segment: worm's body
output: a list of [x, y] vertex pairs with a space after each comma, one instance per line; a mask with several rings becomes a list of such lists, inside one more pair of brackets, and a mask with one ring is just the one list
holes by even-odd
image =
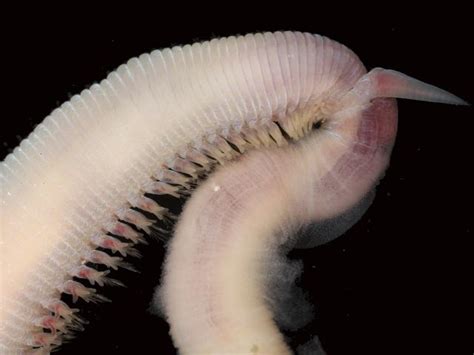
[[[169, 212], [157, 203], [153, 196], [163, 194], [179, 195], [216, 164], [223, 164], [250, 150], [265, 147], [264, 160], [272, 156], [281, 172], [297, 165], [293, 174], [273, 172], [280, 181], [265, 182], [272, 177], [265, 171], [250, 174], [249, 190], [236, 200], [242, 209], [225, 207], [230, 229], [239, 218], [231, 213], [247, 214], [251, 208], [258, 208], [255, 213], [265, 215], [264, 209], [290, 201], [294, 209], [276, 210], [259, 240], [246, 239], [260, 252], [280, 224], [275, 218], [298, 224], [331, 217], [351, 207], [370, 190], [386, 166], [396, 130], [396, 109], [393, 101], [380, 101], [374, 106], [370, 101], [378, 97], [401, 97], [459, 104], [464, 103], [455, 96], [395, 72], [377, 69], [367, 74], [359, 59], [346, 47], [321, 36], [291, 32], [234, 37], [158, 51], [132, 59], [102, 82], [74, 97], [51, 114], [0, 164], [1, 192], [1, 228], [0, 353], [23, 353], [30, 348], [46, 352], [60, 343], [62, 334], [81, 327], [68, 305], [59, 300], [61, 292], [90, 302], [103, 299], [90, 284], [114, 283], [107, 276], [108, 271], [93, 267], [97, 265], [113, 268], [126, 265], [119, 257], [134, 253], [133, 245], [141, 240], [141, 232], [151, 233], [156, 222], [169, 217]], [[300, 148], [280, 148], [311, 134], [311, 126], [322, 123], [321, 133], [302, 142]], [[286, 196], [264, 192], [274, 183], [279, 189], [294, 183], [302, 185], [300, 190], [290, 190]], [[209, 223], [225, 223], [213, 208], [203, 212]], [[170, 319], [185, 311], [170, 304], [165, 308]], [[208, 350], [217, 351], [227, 340], [219, 338]], [[259, 159], [257, 155], [237, 164], [238, 169]], [[275, 334], [269, 314], [264, 312], [270, 334]], [[174, 335], [177, 346], [187, 344], [176, 331]], [[190, 313], [188, 336], [192, 336], [194, 314]], [[233, 176], [232, 166], [215, 177]], [[205, 246], [206, 232], [194, 241]], [[275, 196], [276, 202], [263, 202], [266, 195]], [[238, 246], [233, 257], [246, 257]], [[230, 271], [219, 276], [223, 279], [235, 275]], [[276, 340], [281, 351], [287, 351], [281, 340]], [[240, 231], [233, 229], [229, 236], [241, 236]], [[242, 222], [251, 232], [252, 222]], [[215, 229], [211, 238], [218, 238], [219, 229]], [[259, 203], [250, 203], [259, 195]], [[224, 317], [220, 322], [235, 321]], [[200, 296], [211, 296], [213, 291]]]

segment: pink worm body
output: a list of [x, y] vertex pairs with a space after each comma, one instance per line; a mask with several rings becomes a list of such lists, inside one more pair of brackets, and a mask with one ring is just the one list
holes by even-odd
[[[158, 222], [173, 219], [153, 196], [164, 194], [181, 195], [194, 184], [203, 171], [209, 172], [216, 164], [223, 164], [248, 151], [260, 148], [266, 149], [216, 173], [190, 203], [185, 214], [172, 244], [162, 291], [165, 312], [171, 324], [173, 339], [182, 351], [236, 349], [253, 352], [263, 349], [284, 353], [288, 350], [275, 328], [268, 310], [261, 300], [264, 286], [253, 280], [238, 286], [246, 267], [257, 274], [263, 270], [255, 260], [288, 239], [291, 231], [301, 224], [336, 216], [356, 204], [374, 185], [387, 164], [396, 129], [396, 109], [393, 101], [373, 101], [380, 97], [401, 97], [463, 105], [462, 100], [442, 90], [389, 70], [375, 69], [368, 73], [355, 54], [341, 44], [320, 36], [295, 32], [279, 32], [233, 37], [155, 52], [132, 59], [103, 81], [75, 96], [45, 119], [0, 165], [2, 224], [1, 229], [0, 352], [19, 355], [28, 351], [48, 352], [61, 344], [62, 337], [80, 328], [76, 312], [60, 300], [61, 294], [69, 294], [74, 302], [80, 298], [90, 303], [107, 299], [89, 286], [120, 283], [107, 278], [108, 273], [83, 264], [100, 264], [107, 268], [132, 267], [120, 258], [138, 254], [132, 246], [143, 241], [142, 233], [151, 234]], [[262, 319], [255, 319], [242, 312], [252, 301], [261, 311]], [[235, 300], [242, 314], [225, 313]], [[236, 339], [228, 334], [230, 328], [245, 332]], [[194, 231], [187, 226], [200, 220], [202, 229]], [[260, 333], [245, 325], [247, 321], [255, 322]], [[262, 237], [252, 238], [244, 233], [245, 229]], [[281, 148], [303, 138], [296, 147]], [[313, 124], [322, 124], [322, 129], [311, 132]], [[198, 302], [187, 299], [196, 290]], [[254, 223], [253, 214], [266, 223]], [[283, 240], [277, 242], [270, 237], [275, 234]], [[210, 340], [202, 343], [201, 332]], [[208, 192], [218, 186], [216, 195]], [[209, 201], [217, 197], [216, 205]]]

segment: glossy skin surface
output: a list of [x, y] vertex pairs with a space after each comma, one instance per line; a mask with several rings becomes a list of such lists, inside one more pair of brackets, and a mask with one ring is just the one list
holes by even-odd
[[[315, 122], [323, 120], [335, 110], [343, 110], [353, 103], [338, 104], [364, 72], [363, 65], [348, 48], [324, 36], [286, 31], [215, 39], [194, 44], [154, 51], [129, 60], [105, 79], [76, 95], [53, 111], [2, 163], [0, 172], [3, 186], [1, 199], [3, 210], [1, 267], [4, 271], [0, 317], [5, 329], [0, 334], [0, 345], [7, 351], [23, 351], [30, 346], [49, 348], [60, 344], [63, 333], [52, 323], [50, 332], [43, 332], [42, 319], [52, 312], [57, 319], [62, 316], [54, 310], [62, 294], [70, 295], [74, 303], [79, 299], [93, 303], [106, 300], [97, 290], [77, 281], [84, 280], [90, 284], [117, 283], [106, 278], [109, 272], [96, 265], [110, 266], [110, 257], [103, 253], [102, 259], [92, 254], [95, 249], [125, 256], [137, 254], [133, 249], [140, 239], [136, 232], [151, 234], [162, 229], [153, 225], [171, 218], [171, 212], [155, 198], [163, 193], [156, 183], [169, 189], [179, 185], [183, 191], [194, 185], [202, 172], [233, 159], [235, 155], [264, 146], [285, 144], [284, 133], [292, 140], [301, 139]], [[370, 95], [357, 101], [363, 105]]]
[[[447, 113], [448, 111], [447, 109], [441, 108], [439, 109], [442, 110]], [[427, 105], [423, 105], [423, 109], [427, 108], [429, 106]], [[420, 110], [420, 112], [422, 111], [424, 110]], [[418, 123], [414, 123], [412, 124], [416, 124]], [[412, 107], [414, 106], [412, 105], [411, 105]], [[413, 70], [412, 73], [414, 72]], [[347, 43], [349, 43], [348, 41]], [[437, 105], [436, 107], [438, 107]], [[434, 114], [434, 111], [433, 112]]]

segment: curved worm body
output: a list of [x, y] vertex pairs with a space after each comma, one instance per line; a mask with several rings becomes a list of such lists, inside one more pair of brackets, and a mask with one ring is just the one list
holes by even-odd
[[356, 110], [339, 117], [331, 125], [290, 147], [252, 152], [242, 160], [217, 171], [196, 191], [183, 212], [170, 248], [162, 291], [163, 302], [171, 327], [171, 333], [178, 348], [187, 354], [241, 353], [286, 354], [290, 353], [274, 322], [272, 313], [264, 296], [273, 293], [265, 290], [265, 278], [278, 277], [279, 248], [282, 244], [291, 243], [301, 225], [327, 220], [348, 210], [367, 194], [374, 185], [387, 164], [396, 132], [396, 106], [394, 100], [378, 99], [361, 111]]
[[[143, 240], [143, 234], [154, 234], [160, 221], [172, 219], [171, 213], [157, 202], [156, 195], [180, 196], [215, 167], [250, 152], [248, 157], [217, 172], [189, 204], [171, 247], [163, 291], [165, 309], [176, 345], [185, 353], [199, 351], [215, 352], [231, 349], [277, 353], [288, 352], [272, 321], [267, 307], [261, 303], [262, 285], [258, 283], [259, 260], [288, 238], [299, 225], [336, 216], [355, 205], [373, 186], [387, 164], [396, 129], [396, 110], [394, 101], [375, 99], [379, 97], [399, 97], [458, 104], [464, 101], [446, 92], [393, 71], [375, 69], [367, 74], [361, 62], [349, 49], [324, 37], [308, 34], [285, 32], [234, 37], [153, 52], [133, 59], [109, 75], [107, 79], [74, 97], [51, 114], [0, 164], [1, 206], [0, 353], [48, 352], [60, 344], [63, 336], [82, 328], [82, 322], [70, 305], [60, 300], [61, 294], [70, 295], [72, 303], [80, 298], [90, 302], [106, 300], [93, 286], [120, 283], [109, 278], [107, 268], [131, 267], [122, 257], [137, 254], [133, 246]], [[244, 314], [240, 318], [226, 313], [229, 305], [262, 311], [254, 317]], [[194, 289], [200, 302], [190, 303], [186, 299]], [[239, 287], [243, 274], [257, 273]], [[192, 274], [208, 279], [187, 281]], [[234, 328], [243, 332], [237, 337], [229, 335]], [[193, 230], [192, 223], [199, 223], [203, 229]], [[252, 215], [261, 217], [261, 223], [254, 223]], [[256, 326], [261, 332], [254, 332], [246, 322]], [[231, 278], [235, 276], [234, 287], [228, 288]], [[220, 187], [216, 195], [208, 191]], [[311, 130], [314, 124], [322, 129]]]

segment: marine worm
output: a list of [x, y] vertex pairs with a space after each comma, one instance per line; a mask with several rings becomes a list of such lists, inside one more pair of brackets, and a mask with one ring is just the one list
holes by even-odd
[[[54, 110], [1, 164], [0, 352], [5, 354], [48, 353], [59, 348], [62, 342], [87, 326], [73, 303], [80, 299], [90, 303], [106, 301], [101, 286], [122, 284], [109, 276], [110, 271], [122, 267], [134, 270], [130, 256], [139, 256], [135, 246], [151, 236], [167, 234], [175, 219], [179, 221], [169, 243], [165, 271], [153, 302], [169, 322], [173, 341], [180, 353], [238, 353], [285, 354], [292, 352], [277, 329], [267, 289], [285, 263], [280, 250], [290, 247], [312, 247], [337, 236], [358, 219], [370, 203], [375, 185], [387, 167], [396, 132], [397, 114], [395, 97], [462, 105], [466, 102], [443, 90], [391, 70], [377, 68], [367, 72], [358, 57], [346, 47], [323, 36], [297, 32], [276, 32], [225, 38], [152, 52], [130, 60], [102, 81]], [[318, 235], [297, 239], [296, 230], [310, 223], [319, 223], [346, 215], [345, 225], [320, 230]], [[192, 195], [179, 218], [160, 201], [160, 196], [167, 195], [182, 198]]]

